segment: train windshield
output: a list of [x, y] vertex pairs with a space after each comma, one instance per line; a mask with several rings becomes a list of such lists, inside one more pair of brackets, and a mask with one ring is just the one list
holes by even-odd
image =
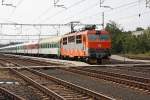
[[103, 34], [99, 36], [99, 39], [102, 40], [108, 40], [109, 38], [108, 34]]
[[103, 34], [97, 35], [93, 34], [89, 34], [88, 37], [88, 39], [92, 41], [99, 40], [108, 40], [109, 38], [108, 34]]

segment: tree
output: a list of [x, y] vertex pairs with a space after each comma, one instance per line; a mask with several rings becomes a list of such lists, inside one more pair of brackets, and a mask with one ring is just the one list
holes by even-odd
[[121, 33], [122, 35], [122, 31], [123, 30], [119, 29], [119, 24], [118, 26], [115, 22], [111, 21], [109, 22], [111, 23], [107, 23], [105, 29], [106, 30], [111, 34], [112, 40], [112, 52], [115, 53], [121, 53], [123, 50], [123, 44], [122, 46], [123, 43]]
[[150, 28], [149, 28], [146, 30], [142, 29], [144, 28], [138, 27], [136, 29], [137, 31], [144, 30], [144, 34], [143, 34], [136, 36], [132, 35], [130, 31], [126, 32], [123, 32], [123, 29], [121, 29], [120, 30], [119, 25], [118, 26], [115, 22], [111, 21], [109, 24], [108, 22], [105, 29], [111, 34], [112, 40], [112, 53], [135, 53], [133, 54], [141, 53], [145, 53], [150, 52]]
[[123, 30], [121, 29], [119, 29], [119, 25], [114, 22], [115, 21], [110, 21], [110, 23], [107, 23], [105, 29], [105, 30], [109, 32], [113, 35], [113, 34], [117, 34], [122, 33]]
[[141, 27], [138, 27], [137, 26], [136, 31], [142, 31], [145, 30]]

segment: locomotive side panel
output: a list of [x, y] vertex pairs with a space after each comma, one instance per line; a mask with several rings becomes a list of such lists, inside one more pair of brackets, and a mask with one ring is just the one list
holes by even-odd
[[79, 33], [71, 34], [62, 38], [61, 47], [61, 55], [65, 57], [73, 57], [71, 58], [76, 57], [85, 57], [86, 56], [85, 49], [85, 45], [83, 41], [84, 34], [86, 34], [86, 32], [82, 33], [82, 32]]

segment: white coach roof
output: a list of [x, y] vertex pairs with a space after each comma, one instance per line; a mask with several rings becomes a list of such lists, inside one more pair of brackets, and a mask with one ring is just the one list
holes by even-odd
[[61, 36], [58, 36], [54, 37], [44, 38], [39, 41], [39, 43], [48, 43], [55, 42], [59, 42], [61, 38]]

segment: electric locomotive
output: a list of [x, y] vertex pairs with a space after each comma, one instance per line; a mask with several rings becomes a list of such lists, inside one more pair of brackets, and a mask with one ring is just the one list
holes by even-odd
[[61, 54], [62, 58], [72, 58], [83, 59], [90, 63], [97, 63], [98, 61], [100, 64], [102, 59], [106, 59], [111, 55], [110, 51], [111, 47], [111, 40], [110, 35], [107, 31], [103, 30], [99, 30], [91, 29], [90, 30], [86, 30], [78, 32], [71, 33], [63, 36], [61, 40]]

